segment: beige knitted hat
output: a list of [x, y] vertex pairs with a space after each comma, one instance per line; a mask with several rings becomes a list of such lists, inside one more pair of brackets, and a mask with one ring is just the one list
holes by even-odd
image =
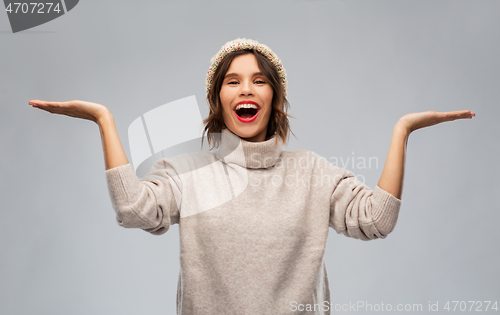
[[218, 66], [221, 61], [231, 52], [241, 50], [249, 50], [253, 48], [264, 56], [268, 58], [275, 66], [284, 87], [284, 93], [286, 97], [287, 91], [287, 86], [286, 73], [281, 61], [278, 57], [269, 47], [254, 40], [242, 38], [238, 38], [234, 40], [227, 42], [220, 50], [216, 55], [211, 58], [211, 65], [207, 73], [207, 77], [205, 85], [206, 87], [206, 94], [208, 95], [210, 89], [212, 84], [213, 77]]

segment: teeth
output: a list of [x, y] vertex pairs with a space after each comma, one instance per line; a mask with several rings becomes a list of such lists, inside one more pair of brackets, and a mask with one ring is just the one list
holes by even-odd
[[258, 109], [257, 105], [253, 104], [242, 104], [238, 105], [235, 109], [236, 110], [238, 110], [242, 108], [251, 108]]

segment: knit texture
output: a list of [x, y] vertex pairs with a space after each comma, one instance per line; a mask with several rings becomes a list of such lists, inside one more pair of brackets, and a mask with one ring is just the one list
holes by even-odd
[[[219, 151], [208, 153], [189, 153], [157, 161], [145, 177], [138, 179], [130, 163], [105, 171], [112, 204], [119, 225], [129, 228], [139, 228], [156, 235], [164, 234], [172, 224], [179, 223], [181, 269], [179, 275], [177, 302], [177, 314], [203, 315], [238, 314], [329, 314], [330, 293], [324, 253], [330, 226], [339, 234], [365, 241], [384, 238], [395, 228], [401, 204], [400, 200], [377, 186], [372, 190], [356, 178], [352, 172], [335, 166], [317, 154], [307, 150], [283, 151], [281, 144], [276, 145], [274, 138], [261, 142], [248, 142], [224, 128]], [[297, 304], [311, 305], [318, 304], [316, 312], [292, 311]]]
[[211, 65], [208, 71], [205, 85], [206, 89], [207, 96], [212, 85], [214, 75], [217, 68], [221, 61], [231, 52], [241, 50], [247, 50], [254, 49], [270, 60], [276, 69], [284, 87], [284, 96], [287, 96], [287, 87], [286, 72], [279, 57], [267, 46], [254, 40], [243, 38], [237, 38], [236, 40], [230, 41], [223, 45], [219, 52], [211, 58]]

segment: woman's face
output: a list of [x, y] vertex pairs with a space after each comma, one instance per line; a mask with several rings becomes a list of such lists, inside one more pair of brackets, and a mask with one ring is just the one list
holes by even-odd
[[220, 99], [223, 109], [223, 116], [224, 122], [227, 128], [240, 137], [248, 141], [257, 142], [264, 141], [267, 133], [267, 128], [271, 113], [273, 94], [273, 90], [266, 77], [261, 73], [257, 63], [256, 57], [252, 54], [245, 54], [234, 58], [225, 76], [220, 92]]

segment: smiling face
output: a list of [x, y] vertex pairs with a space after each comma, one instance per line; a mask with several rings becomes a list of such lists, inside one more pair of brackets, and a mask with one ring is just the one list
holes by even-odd
[[259, 69], [256, 57], [252, 54], [245, 54], [235, 57], [232, 61], [222, 83], [219, 97], [223, 110], [223, 117], [226, 127], [241, 138], [248, 141], [257, 142], [264, 141], [266, 137], [268, 125], [272, 110], [273, 89], [265, 75]]

